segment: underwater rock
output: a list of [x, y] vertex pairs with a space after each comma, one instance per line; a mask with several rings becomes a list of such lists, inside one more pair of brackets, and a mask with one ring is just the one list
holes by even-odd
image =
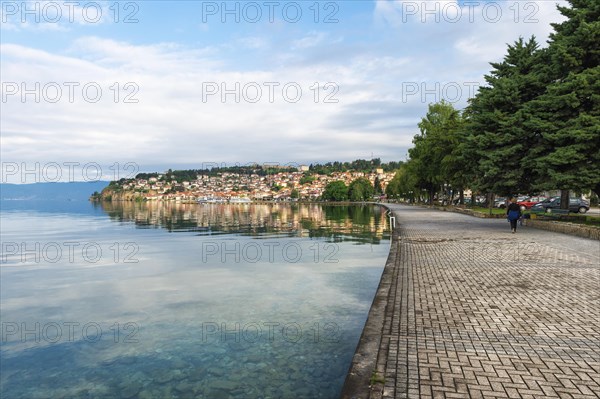
[[190, 394], [194, 389], [194, 384], [193, 384], [186, 380], [180, 382], [175, 386], [175, 390], [183, 394], [185, 394], [190, 395]]
[[134, 397], [139, 393], [142, 388], [143, 387], [141, 383], [137, 381], [132, 381], [126, 384], [121, 384], [120, 387], [121, 397], [125, 399], [133, 398]]
[[231, 381], [227, 380], [228, 381], [222, 380], [220, 381], [214, 381], [210, 383], [209, 384], [209, 388], [215, 389], [217, 390], [230, 391], [238, 387], [237, 384], [236, 384]]
[[206, 392], [206, 396], [207, 398], [216, 399], [228, 399], [231, 397], [228, 391], [213, 388], [209, 388]]
[[153, 393], [153, 392], [149, 390], [143, 390], [138, 394], [137, 399], [154, 399], [158, 396], [154, 394]]

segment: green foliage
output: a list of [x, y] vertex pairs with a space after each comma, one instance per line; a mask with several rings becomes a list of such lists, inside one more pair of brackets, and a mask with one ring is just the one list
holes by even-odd
[[396, 199], [403, 198], [413, 200], [415, 196], [415, 192], [417, 191], [416, 171], [415, 173], [412, 168], [415, 161], [411, 160], [399, 168], [394, 176], [386, 188], [386, 195], [390, 198]]
[[460, 192], [467, 187], [476, 192], [500, 194], [531, 193], [556, 189], [600, 193], [600, 88], [600, 3], [584, 0], [568, 0], [571, 7], [557, 7], [567, 20], [555, 25], [547, 48], [540, 49], [534, 37], [527, 40], [521, 38], [509, 46], [502, 62], [491, 63], [492, 69], [485, 77], [486, 82], [461, 115], [445, 102], [430, 105], [427, 114], [419, 124], [420, 134], [415, 136], [413, 148], [409, 150], [410, 160], [385, 191], [392, 197], [405, 196], [408, 187], [429, 191], [431, 202], [434, 193], [442, 187], [449, 187]]
[[384, 172], [390, 172], [398, 168], [403, 162], [396, 162], [382, 163], [379, 158], [375, 158], [371, 160], [360, 159], [350, 162], [328, 162], [324, 164], [311, 164], [309, 168], [312, 173], [323, 175], [329, 175], [334, 172], [354, 171], [359, 172], [370, 172], [376, 168], [380, 168], [384, 170]]
[[[269, 166], [253, 165], [242, 166], [238, 165], [230, 166], [218, 166], [216, 163], [213, 167], [202, 169], [174, 170], [168, 169], [162, 176], [161, 181], [170, 182], [174, 181], [180, 183], [184, 181], [195, 181], [200, 176], [206, 176], [215, 177], [227, 173], [243, 175], [250, 175], [255, 174], [259, 176], [265, 176], [279, 173], [296, 172], [298, 168], [292, 167], [281, 167], [281, 168]], [[162, 174], [155, 172], [150, 173], [140, 173], [135, 177], [138, 179], [148, 179], [153, 177], [157, 178]]]
[[360, 177], [351, 182], [348, 188], [348, 198], [352, 201], [363, 201], [371, 199], [375, 191], [373, 186], [368, 179]]
[[385, 377], [380, 375], [375, 371], [374, 370], [370, 378], [370, 385], [373, 386], [377, 384], [385, 384]]
[[324, 190], [322, 195], [322, 199], [328, 201], [344, 201], [348, 200], [348, 188], [343, 181], [335, 181], [328, 183]]
[[449, 184], [453, 177], [454, 168], [458, 168], [456, 161], [460, 133], [463, 125], [461, 114], [449, 103], [443, 101], [429, 105], [428, 112], [418, 125], [420, 133], [415, 136], [413, 140], [414, 147], [409, 150], [410, 160], [407, 170], [415, 179], [415, 188], [427, 190], [430, 194], [429, 199], [432, 203], [434, 193], [443, 184]]
[[158, 178], [159, 174], [160, 173], [154, 172], [152, 173], [139, 173], [134, 177], [137, 179], [142, 179], [147, 180], [151, 178]]
[[315, 181], [316, 179], [314, 176], [310, 175], [305, 175], [299, 180], [299, 184], [302, 185], [309, 184]]
[[537, 132], [528, 126], [525, 106], [530, 101], [540, 95], [544, 90], [546, 83], [538, 70], [544, 53], [539, 52], [536, 40], [532, 37], [527, 43], [521, 38], [513, 45], [509, 45], [507, 54], [502, 63], [492, 63], [493, 69], [485, 78], [488, 86], [480, 88], [479, 92], [471, 101], [467, 112], [468, 118], [466, 129], [469, 135], [467, 149], [471, 158], [479, 160], [475, 166], [478, 179], [473, 186], [479, 191], [508, 195], [515, 192], [528, 193], [534, 191], [534, 181], [538, 174], [536, 170], [529, 167], [528, 160], [531, 153], [535, 153], [537, 142]]
[[135, 182], [135, 179], [128, 179], [122, 178], [116, 181], [111, 181], [108, 186], [109, 188], [114, 189], [119, 189], [125, 184]]
[[381, 184], [381, 182], [378, 176], [375, 179], [373, 186], [374, 188], [374, 193], [377, 194], [383, 194], [383, 190]]
[[600, 162], [600, 53], [598, 43], [600, 43], [600, 3], [596, 1], [570, 0], [571, 7], [558, 7], [567, 20], [559, 24], [553, 24], [554, 30], [550, 38], [545, 69], [549, 83], [544, 94], [531, 103], [531, 112], [542, 133], [539, 153], [531, 162], [535, 167], [543, 168], [547, 184], [540, 180], [538, 188], [556, 188], [580, 191], [593, 190], [600, 195], [600, 174], [597, 169]]

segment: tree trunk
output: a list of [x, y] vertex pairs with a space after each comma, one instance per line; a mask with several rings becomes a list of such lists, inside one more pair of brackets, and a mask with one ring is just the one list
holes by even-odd
[[489, 211], [490, 216], [492, 214], [492, 210], [494, 205], [494, 200], [495, 196], [494, 193], [488, 193], [487, 199]]
[[431, 185], [429, 189], [429, 205], [433, 205], [433, 202], [435, 189], [433, 185]]
[[569, 209], [569, 200], [570, 194], [569, 190], [561, 190], [561, 209]]
[[464, 189], [461, 188], [459, 194], [459, 201], [460, 205], [464, 205]]

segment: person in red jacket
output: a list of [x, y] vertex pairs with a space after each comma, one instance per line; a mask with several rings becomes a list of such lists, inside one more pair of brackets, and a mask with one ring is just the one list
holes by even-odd
[[517, 199], [513, 196], [510, 200], [510, 203], [507, 208], [507, 217], [510, 223], [512, 234], [516, 233], [517, 223], [517, 222], [521, 216], [521, 211], [520, 207], [517, 203]]

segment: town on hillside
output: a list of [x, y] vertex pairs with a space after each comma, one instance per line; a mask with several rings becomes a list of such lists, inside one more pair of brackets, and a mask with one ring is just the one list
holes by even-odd
[[287, 201], [320, 200], [328, 184], [335, 182], [343, 182], [347, 187], [359, 179], [368, 180], [373, 188], [373, 193], [378, 199], [382, 197], [386, 187], [395, 175], [397, 165], [394, 161], [389, 164], [381, 164], [377, 159], [370, 161], [355, 161], [351, 163], [328, 163], [324, 165], [301, 165], [297, 167], [256, 165], [249, 167], [229, 167], [206, 170], [185, 170], [177, 171], [169, 170], [163, 173], [139, 173], [134, 179], [123, 179], [111, 182], [101, 193], [94, 193], [92, 199], [124, 201], [169, 201], [192, 202], [222, 202]]

